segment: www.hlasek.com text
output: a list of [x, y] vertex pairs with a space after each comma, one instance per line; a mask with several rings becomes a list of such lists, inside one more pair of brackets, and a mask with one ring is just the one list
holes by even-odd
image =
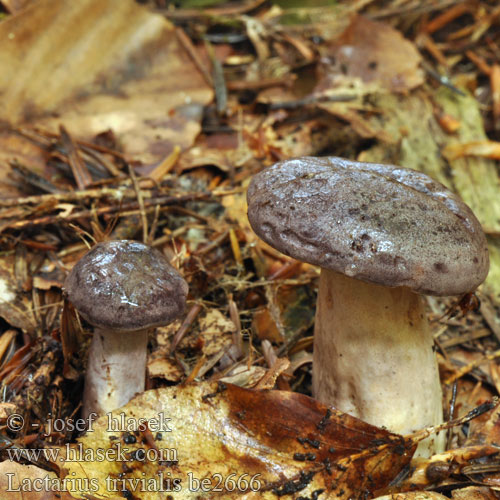
[[[118, 442], [111, 448], [84, 448], [82, 442], [75, 445], [66, 444], [64, 448], [65, 452], [64, 462], [131, 462], [144, 461], [142, 462], [169, 463], [178, 462], [178, 453], [176, 448], [130, 448]], [[32, 449], [10, 448], [4, 451], [6, 451], [11, 461], [19, 461], [23, 458], [35, 463], [43, 458], [46, 462], [58, 463], [61, 450], [57, 448], [39, 449]]]

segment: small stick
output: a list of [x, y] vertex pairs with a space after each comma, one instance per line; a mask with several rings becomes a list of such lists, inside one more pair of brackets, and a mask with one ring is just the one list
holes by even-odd
[[199, 55], [190, 38], [186, 34], [182, 28], [176, 26], [175, 32], [180, 43], [187, 52], [202, 75], [208, 85], [213, 88], [214, 83], [212, 77], [199, 56]]
[[179, 343], [185, 335], [192, 324], [201, 310], [202, 308], [201, 303], [195, 303], [191, 308], [185, 318], [179, 329], [176, 333], [171, 343], [170, 351], [171, 356], [175, 351]]
[[103, 187], [98, 189], [90, 189], [66, 192], [62, 193], [58, 192], [50, 194], [35, 195], [23, 197], [15, 198], [0, 199], [0, 208], [17, 207], [28, 204], [39, 205], [50, 205], [51, 203], [68, 202], [80, 201], [89, 198], [94, 200], [106, 197], [114, 198], [119, 200], [125, 198], [131, 198], [135, 197], [135, 193], [133, 189], [110, 188]]
[[233, 344], [236, 349], [235, 355], [236, 359], [241, 358], [243, 352], [242, 349], [242, 336], [241, 323], [238, 309], [236, 304], [230, 295], [229, 302], [229, 309], [230, 317], [232, 321], [235, 326], [235, 331], [233, 335]]
[[150, 231], [146, 243], [150, 246], [154, 240], [154, 236], [156, 232], [159, 220], [160, 210], [160, 205], [156, 205], [155, 208], [153, 223], [152, 223]]
[[495, 129], [498, 130], [500, 129], [500, 65], [495, 63], [492, 67], [490, 75], [490, 82], [492, 97], [492, 108], [494, 120]]
[[480, 71], [487, 75], [491, 75], [492, 68], [487, 63], [484, 59], [476, 54], [470, 50], [467, 50], [465, 53], [468, 58], [478, 67]]
[[465, 366], [460, 369], [453, 375], [449, 377], [444, 381], [445, 385], [448, 385], [453, 383], [460, 378], [473, 370], [486, 361], [490, 361], [496, 358], [500, 357], [500, 349], [488, 355], [487, 355], [480, 359], [474, 361]]
[[244, 266], [240, 248], [237, 236], [235, 231], [232, 227], [229, 230], [229, 235], [231, 246], [232, 252], [238, 267], [243, 268]]
[[134, 189], [136, 193], [138, 203], [142, 222], [143, 236], [143, 242], [147, 244], [148, 238], [148, 222], [146, 214], [144, 207], [144, 202], [141, 190], [138, 184], [136, 176], [132, 166], [129, 163], [129, 174], [133, 184]]
[[429, 22], [423, 27], [423, 31], [427, 33], [427, 34], [431, 34], [437, 31], [455, 19], [459, 17], [470, 10], [470, 7], [466, 3], [462, 3], [456, 5], [439, 15]]
[[436, 434], [444, 430], [457, 426], [462, 425], [494, 408], [499, 404], [500, 400], [498, 397], [494, 397], [491, 401], [488, 401], [480, 405], [469, 412], [465, 416], [455, 419], [453, 419], [436, 426], [431, 426], [417, 431], [411, 434], [405, 436], [405, 438], [411, 438], [415, 443], [419, 442], [433, 434]]
[[152, 179], [157, 182], [161, 182], [165, 175], [170, 172], [175, 165], [178, 160], [180, 155], [181, 149], [177, 144], [173, 150], [159, 165], [155, 167], [153, 171], [148, 174], [148, 177]]
[[[97, 215], [109, 214], [125, 210], [137, 210], [139, 207], [137, 202], [98, 208], [71, 213], [67, 215], [50, 215], [28, 220], [24, 220], [10, 223], [0, 226], [0, 232], [8, 228], [15, 229], [21, 229], [26, 227], [51, 224], [63, 221], [68, 221], [83, 218], [89, 218]], [[149, 199], [144, 202], [144, 206], [153, 206], [157, 204], [164, 205], [169, 205], [182, 202], [205, 199], [211, 197], [210, 193], [188, 194], [177, 197], [173, 196], [162, 196]]]

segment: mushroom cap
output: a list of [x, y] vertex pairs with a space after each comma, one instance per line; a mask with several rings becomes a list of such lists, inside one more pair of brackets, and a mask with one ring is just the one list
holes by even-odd
[[364, 281], [393, 287], [404, 286], [416, 292], [432, 295], [455, 295], [473, 291], [487, 276], [489, 265], [487, 242], [479, 222], [470, 209], [460, 198], [445, 187], [421, 172], [396, 166], [357, 162], [335, 157], [304, 157], [280, 162], [254, 175], [248, 190], [248, 218], [253, 229], [264, 241], [283, 253], [296, 259], [336, 271]]
[[138, 242], [123, 240], [117, 240], [97, 244], [77, 262], [65, 280], [64, 288], [68, 298], [83, 317], [95, 327], [126, 332], [137, 331], [168, 324], [184, 312], [188, 286], [186, 282], [159, 251], [147, 245]]

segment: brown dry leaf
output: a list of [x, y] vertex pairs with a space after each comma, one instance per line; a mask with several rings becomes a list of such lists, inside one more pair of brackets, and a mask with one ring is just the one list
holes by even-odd
[[260, 340], [268, 340], [274, 343], [283, 343], [284, 338], [277, 326], [269, 309], [269, 306], [265, 306], [254, 313], [252, 321], [252, 328]]
[[419, 66], [421, 58], [413, 43], [403, 37], [400, 32], [386, 24], [369, 20], [361, 16], [356, 16], [343, 34], [329, 45], [323, 55], [326, 56], [323, 67], [325, 74], [318, 86], [318, 90], [334, 87], [337, 76], [344, 76], [362, 79], [366, 83], [375, 82], [381, 88], [396, 92], [403, 92], [416, 87], [424, 82], [423, 73]]
[[458, 489], [452, 491], [452, 500], [497, 500], [498, 497], [491, 488], [475, 486], [471, 486], [466, 488]]
[[7, 460], [0, 463], [0, 488], [2, 500], [71, 500], [73, 497], [66, 493], [58, 493], [62, 488], [62, 481], [58, 479], [55, 473], [44, 470], [32, 465], [22, 465], [13, 461]]
[[226, 350], [233, 342], [232, 335], [236, 328], [233, 322], [222, 314], [218, 309], [210, 309], [199, 319], [200, 337], [203, 341], [202, 352], [208, 357]]
[[148, 360], [147, 368], [149, 376], [153, 378], [160, 378], [172, 382], [180, 382], [185, 375], [184, 371], [181, 367], [178, 362], [168, 356], [168, 352], [156, 352], [154, 356]]
[[492, 444], [500, 443], [500, 409], [498, 406], [479, 416], [470, 422], [468, 436], [465, 445], [468, 446]]
[[148, 358], [147, 370], [150, 377], [162, 378], [172, 382], [180, 382], [185, 375], [184, 371], [178, 361], [170, 355], [171, 340], [182, 324], [182, 320], [178, 319], [166, 326], [158, 328], [155, 333], [156, 347]]
[[377, 497], [373, 500], [448, 500], [448, 498], [436, 492], [430, 491], [413, 491], [411, 492], [399, 493]]
[[249, 367], [246, 365], [240, 365], [232, 369], [230, 373], [226, 376], [219, 380], [225, 383], [229, 383], [243, 387], [253, 387], [263, 378], [267, 371], [265, 368], [259, 366], [253, 365]]
[[[237, 138], [229, 137], [228, 139], [229, 134], [215, 134], [207, 138], [204, 136], [197, 138], [196, 144], [182, 154], [176, 166], [177, 172], [182, 172], [186, 170], [209, 165], [215, 166], [224, 172], [232, 172], [235, 168], [239, 167], [252, 158], [252, 154], [245, 143], [238, 144]], [[238, 128], [238, 122], [234, 125]]]
[[[113, 412], [112, 417], [136, 427], [142, 417], [157, 440], [146, 446], [139, 431], [132, 440], [128, 432], [108, 431], [110, 417], [101, 417], [86, 435], [79, 439], [82, 455], [77, 461], [66, 461], [64, 468], [75, 478], [84, 477], [99, 483], [99, 490], [93, 492], [93, 496], [109, 498], [115, 485], [120, 489], [127, 488], [132, 495], [143, 500], [158, 500], [165, 498], [165, 491], [170, 484], [176, 500], [215, 496], [226, 499], [274, 499], [288, 493], [288, 498], [309, 497], [319, 490], [326, 490], [321, 498], [347, 499], [364, 497], [369, 492], [386, 486], [410, 460], [415, 448], [410, 441], [331, 409], [304, 395], [282, 391], [254, 391], [227, 384], [203, 383], [148, 391], [137, 397], [124, 407]], [[105, 460], [91, 460], [96, 457], [98, 452], [109, 454]], [[73, 495], [81, 497], [85, 492], [76, 490]], [[158, 423], [163, 432], [157, 436]], [[201, 479], [206, 479], [202, 492]], [[121, 461], [115, 457], [122, 451]]]
[[13, 254], [0, 257], [0, 316], [4, 319], [12, 326], [23, 330], [29, 333], [34, 333], [36, 326], [36, 320], [33, 313], [31, 300], [29, 299], [30, 295], [22, 291], [18, 285], [14, 269], [15, 258]]
[[3, 96], [0, 106], [0, 119], [13, 125], [29, 123], [57, 132], [61, 123], [76, 137], [88, 139], [111, 128], [123, 146], [125, 152], [146, 163], [158, 162], [168, 155], [176, 145], [185, 148], [191, 145], [200, 128], [202, 109], [212, 98], [212, 92], [178, 40], [174, 26], [162, 16], [152, 13], [136, 2], [117, 0], [84, 0], [76, 2], [67, 2], [63, 0], [41, 0], [27, 9], [9, 18], [0, 25], [0, 38], [5, 41], [0, 48], [0, 92]]
[[286, 340], [289, 341], [300, 333], [306, 331], [313, 325], [315, 310], [315, 297], [310, 286], [306, 285], [298, 286], [288, 286], [278, 283], [266, 286], [266, 296], [268, 300], [267, 308], [255, 313], [252, 325], [261, 340], [266, 339], [276, 343], [280, 343]]
[[5, 426], [6, 420], [11, 414], [17, 412], [17, 408], [16, 404], [3, 402], [4, 403], [0, 403], [0, 424]]

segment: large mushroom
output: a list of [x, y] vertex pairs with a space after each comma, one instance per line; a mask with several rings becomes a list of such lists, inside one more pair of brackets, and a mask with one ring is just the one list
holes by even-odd
[[102, 414], [123, 406], [137, 393], [144, 391], [146, 369], [148, 333], [152, 328], [170, 323], [184, 311], [188, 287], [186, 282], [158, 250], [138, 242], [120, 240], [99, 243], [80, 259], [69, 274], [64, 285], [67, 296], [82, 317], [95, 328], [89, 352], [83, 399], [82, 417], [87, 418], [92, 413]]
[[[313, 391], [317, 399], [371, 423], [404, 434], [422, 427], [442, 423], [442, 394], [433, 343], [421, 294], [441, 296], [458, 295], [473, 291], [486, 277], [489, 266], [487, 243], [479, 222], [466, 204], [442, 185], [420, 172], [395, 166], [357, 162], [333, 157], [305, 157], [277, 163], [254, 176], [248, 190], [248, 215], [252, 228], [263, 240], [286, 255], [321, 267], [314, 336]], [[420, 444], [419, 454], [426, 455], [443, 448], [445, 442], [439, 437]]]

